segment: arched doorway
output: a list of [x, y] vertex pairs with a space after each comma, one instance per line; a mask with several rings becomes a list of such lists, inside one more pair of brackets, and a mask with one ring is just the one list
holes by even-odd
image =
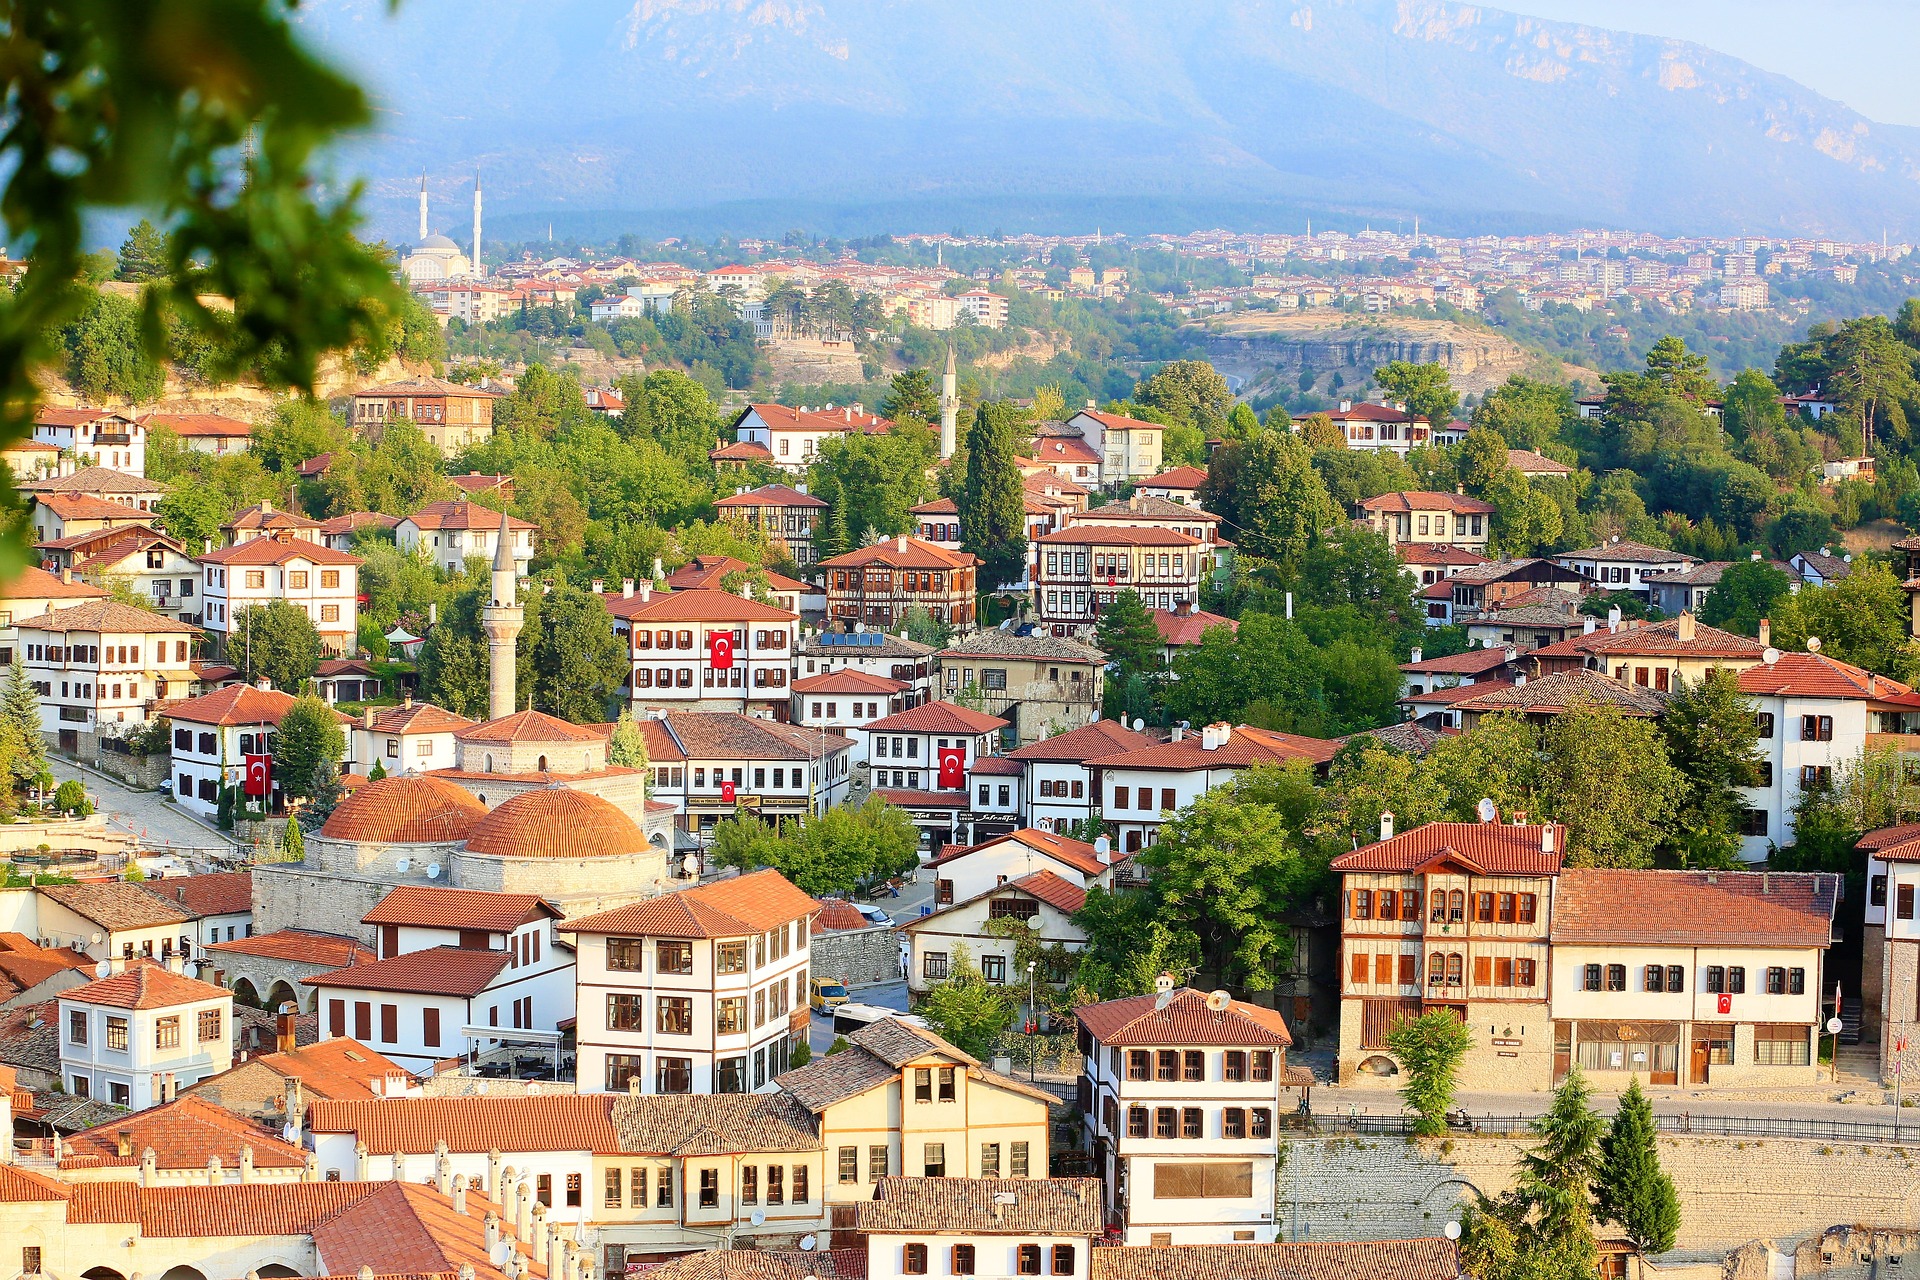
[[256, 1269], [256, 1274], [264, 1280], [297, 1280], [301, 1273], [290, 1267], [276, 1263], [264, 1266]]
[[277, 1011], [283, 1003], [292, 1002], [298, 1008], [299, 994], [285, 979], [274, 982], [268, 993], [266, 1003], [260, 1006], [269, 1011]]
[[125, 1275], [112, 1267], [97, 1266], [82, 1273], [83, 1280], [126, 1280]]
[[544, 773], [548, 771], [548, 758], [544, 755], [538, 756], [536, 772]]
[[161, 1280], [206, 1280], [204, 1273], [192, 1266], [181, 1264], [171, 1268], [162, 1274]]
[[257, 1008], [262, 1007], [257, 989], [249, 978], [242, 977], [235, 981], [231, 988], [234, 999], [237, 1003]]

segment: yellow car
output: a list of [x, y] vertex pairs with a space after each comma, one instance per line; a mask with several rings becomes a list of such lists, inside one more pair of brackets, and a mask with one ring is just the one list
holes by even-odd
[[813, 977], [809, 984], [809, 1008], [815, 1012], [826, 1012], [836, 1006], [848, 1003], [850, 996], [843, 982], [836, 979]]

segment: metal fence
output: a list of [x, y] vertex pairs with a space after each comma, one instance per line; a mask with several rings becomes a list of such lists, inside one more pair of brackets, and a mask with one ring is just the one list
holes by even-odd
[[[1907, 1141], [1920, 1143], [1920, 1116], [1902, 1122], [1834, 1120], [1811, 1117], [1751, 1117], [1686, 1113], [1654, 1115], [1656, 1125], [1661, 1133], [1697, 1136], [1775, 1138], [1856, 1142], [1890, 1142]], [[1407, 1136], [1412, 1133], [1413, 1119], [1405, 1115], [1392, 1116], [1327, 1114], [1314, 1116], [1310, 1131], [1324, 1137], [1352, 1133]], [[1448, 1134], [1499, 1136], [1530, 1136], [1534, 1115], [1470, 1114], [1470, 1127], [1450, 1124]]]

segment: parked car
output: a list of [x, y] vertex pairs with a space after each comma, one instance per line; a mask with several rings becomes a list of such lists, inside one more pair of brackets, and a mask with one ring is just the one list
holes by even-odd
[[854, 903], [852, 904], [871, 925], [890, 926], [892, 922], [888, 914], [878, 906], [869, 904]]
[[844, 983], [837, 979], [815, 976], [810, 979], [808, 1000], [811, 1011], [824, 1013], [849, 1002], [850, 996]]

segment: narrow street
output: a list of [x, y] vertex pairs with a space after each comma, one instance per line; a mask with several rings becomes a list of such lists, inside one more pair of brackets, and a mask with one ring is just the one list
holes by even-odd
[[57, 780], [80, 779], [111, 827], [135, 836], [147, 848], [214, 849], [232, 844], [213, 828], [201, 824], [154, 791], [135, 790], [100, 773], [81, 769], [72, 762], [50, 755], [49, 769]]

